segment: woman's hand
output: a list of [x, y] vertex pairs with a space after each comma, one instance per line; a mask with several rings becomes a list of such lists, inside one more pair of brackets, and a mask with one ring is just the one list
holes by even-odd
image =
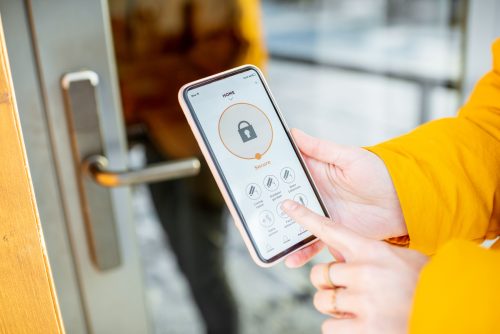
[[[374, 154], [362, 148], [343, 146], [312, 137], [297, 129], [293, 129], [292, 134], [318, 187], [327, 208], [335, 221], [347, 226], [352, 230], [364, 236], [379, 240], [408, 234], [403, 217], [398, 197], [390, 176], [382, 160]], [[286, 258], [286, 264], [291, 267], [301, 266], [313, 256], [320, 251], [323, 245], [318, 242]]]
[[334, 316], [323, 323], [323, 333], [406, 333], [408, 329], [408, 321], [415, 289], [421, 269], [429, 259], [424, 255], [412, 250], [391, 246], [384, 242], [366, 238], [355, 233], [349, 228], [316, 214], [295, 202], [289, 200], [284, 202], [283, 208], [289, 216], [319, 238], [331, 249], [340, 253], [345, 261], [326, 264], [319, 264], [313, 267], [311, 273], [311, 281], [318, 290], [314, 298], [314, 305], [320, 312]]

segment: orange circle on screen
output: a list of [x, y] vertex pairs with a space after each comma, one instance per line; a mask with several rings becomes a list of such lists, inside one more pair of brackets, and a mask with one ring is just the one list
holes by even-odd
[[235, 103], [224, 110], [219, 118], [218, 127], [218, 134], [225, 148], [232, 154], [238, 158], [250, 160], [255, 159], [260, 160], [263, 155], [267, 153], [272, 144], [273, 138], [273, 130], [271, 122], [266, 114], [260, 109], [254, 105], [249, 103]]

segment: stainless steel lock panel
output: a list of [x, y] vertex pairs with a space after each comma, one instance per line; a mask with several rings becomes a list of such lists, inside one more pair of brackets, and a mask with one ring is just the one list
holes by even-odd
[[247, 142], [256, 138], [257, 138], [257, 136], [255, 131], [253, 127], [249, 122], [245, 121], [241, 121], [238, 125], [238, 131], [243, 142]]

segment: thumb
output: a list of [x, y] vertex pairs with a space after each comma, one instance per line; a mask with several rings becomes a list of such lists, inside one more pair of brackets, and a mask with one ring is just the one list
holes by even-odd
[[292, 129], [291, 132], [296, 143], [301, 152], [317, 160], [336, 165], [341, 167], [353, 160], [353, 152], [352, 148], [324, 140], [311, 136], [300, 130], [296, 129]]
[[351, 259], [357, 256], [367, 243], [374, 242], [372, 240], [362, 237], [343, 225], [334, 222], [326, 217], [318, 215], [309, 209], [292, 200], [287, 200], [282, 204], [282, 208], [286, 213], [290, 217], [310, 232], [321, 240], [328, 246], [339, 251], [347, 260]]

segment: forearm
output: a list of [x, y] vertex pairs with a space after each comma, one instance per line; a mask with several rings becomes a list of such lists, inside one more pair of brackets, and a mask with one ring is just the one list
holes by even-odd
[[408, 134], [367, 149], [379, 156], [384, 162], [390, 173], [398, 195], [410, 237], [410, 246], [428, 254], [432, 253], [447, 240], [454, 238], [477, 240], [496, 237], [500, 230], [500, 55], [500, 41], [494, 45], [495, 61], [493, 70], [480, 81], [469, 100], [456, 117], [439, 120], [425, 124]]
[[500, 193], [498, 168], [500, 164], [500, 149], [497, 141], [468, 121], [461, 118], [439, 120], [425, 125], [409, 134], [376, 146], [369, 149], [382, 159], [389, 171], [398, 195], [410, 238], [410, 246], [427, 254], [431, 254], [441, 245], [453, 237], [471, 240], [481, 240], [489, 233], [495, 236], [499, 229], [494, 217], [499, 215], [493, 211], [499, 208]]

